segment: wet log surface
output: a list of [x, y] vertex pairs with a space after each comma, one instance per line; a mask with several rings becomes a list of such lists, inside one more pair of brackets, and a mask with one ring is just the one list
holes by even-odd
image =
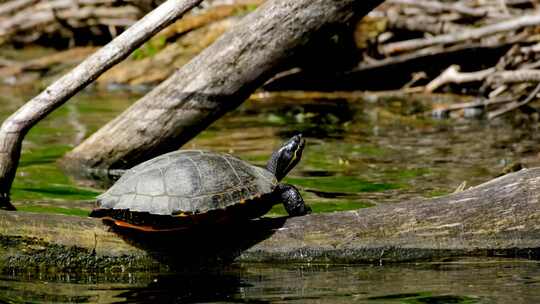
[[0, 211], [0, 265], [5, 268], [20, 268], [33, 267], [61, 269], [110, 270], [163, 269], [206, 266], [232, 261], [346, 263], [378, 263], [434, 260], [462, 256], [495, 256], [535, 258], [540, 257], [540, 167], [509, 174], [465, 191], [438, 198], [384, 205], [355, 211], [317, 214], [294, 218], [266, 218], [239, 224], [235, 227], [208, 227], [179, 234], [143, 234], [126, 231], [115, 231], [98, 219], [66, 216]]

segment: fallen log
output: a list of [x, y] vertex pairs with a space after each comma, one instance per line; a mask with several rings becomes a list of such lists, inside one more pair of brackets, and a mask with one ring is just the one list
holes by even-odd
[[370, 263], [405, 262], [467, 256], [497, 256], [536, 259], [540, 258], [540, 167], [509, 174], [461, 192], [438, 198], [383, 205], [354, 211], [318, 214], [292, 218], [266, 218], [240, 223], [235, 227], [211, 227], [178, 234], [135, 234], [128, 231], [113, 231], [99, 219], [17, 212], [0, 211], [0, 268], [20, 269], [30, 267], [53, 268], [57, 270], [101, 270], [120, 271], [208, 265], [232, 261], [336, 263]]
[[356, 0], [301, 0], [297, 1], [274, 0], [268, 1], [246, 17], [232, 29], [124, 112], [99, 130], [64, 157], [64, 165], [74, 172], [82, 172], [81, 167], [102, 169], [106, 170], [128, 168], [163, 153], [177, 149], [221, 116], [240, 105], [249, 95], [277, 72], [291, 66], [297, 54], [316, 37], [330, 38], [336, 27], [363, 17], [383, 0], [360, 1]]

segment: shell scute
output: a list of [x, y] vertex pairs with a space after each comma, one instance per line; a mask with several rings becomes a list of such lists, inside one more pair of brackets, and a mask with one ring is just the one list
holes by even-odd
[[136, 194], [141, 194], [149, 196], [165, 195], [165, 186], [162, 172], [160, 168], [156, 168], [154, 169], [148, 170], [144, 173], [145, 179], [139, 178], [137, 181]]
[[184, 159], [179, 159], [172, 163], [171, 166], [165, 169], [164, 177], [164, 181], [167, 194], [173, 196], [182, 196], [191, 197], [199, 194], [201, 190], [201, 178], [195, 165], [194, 161], [189, 158], [182, 158]]

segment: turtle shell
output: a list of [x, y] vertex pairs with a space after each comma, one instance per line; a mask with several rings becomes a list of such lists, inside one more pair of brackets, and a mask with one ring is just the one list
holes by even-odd
[[127, 171], [108, 191], [98, 197], [98, 209], [123, 210], [133, 212], [142, 212], [154, 215], [180, 215], [203, 214], [213, 210], [223, 210], [230, 207], [272, 192], [277, 184], [275, 176], [267, 170], [250, 164], [229, 154], [219, 153], [197, 150], [182, 150], [165, 154], [140, 164]]

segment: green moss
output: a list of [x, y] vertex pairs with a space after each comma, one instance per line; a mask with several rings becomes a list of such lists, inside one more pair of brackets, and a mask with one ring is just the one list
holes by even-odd
[[42, 206], [29, 204], [29, 205], [18, 206], [17, 209], [19, 211], [39, 213], [45, 213], [62, 214], [74, 216], [84, 217], [88, 217], [89, 211], [81, 209], [75, 208], [68, 208], [56, 207]]
[[400, 185], [388, 183], [376, 183], [364, 180], [351, 176], [331, 176], [325, 177], [310, 178], [312, 177], [302, 178], [297, 177], [286, 178], [286, 182], [299, 186], [309, 188], [316, 189], [321, 191], [330, 192], [352, 193], [363, 192], [379, 192], [387, 190], [396, 189], [400, 188]]

